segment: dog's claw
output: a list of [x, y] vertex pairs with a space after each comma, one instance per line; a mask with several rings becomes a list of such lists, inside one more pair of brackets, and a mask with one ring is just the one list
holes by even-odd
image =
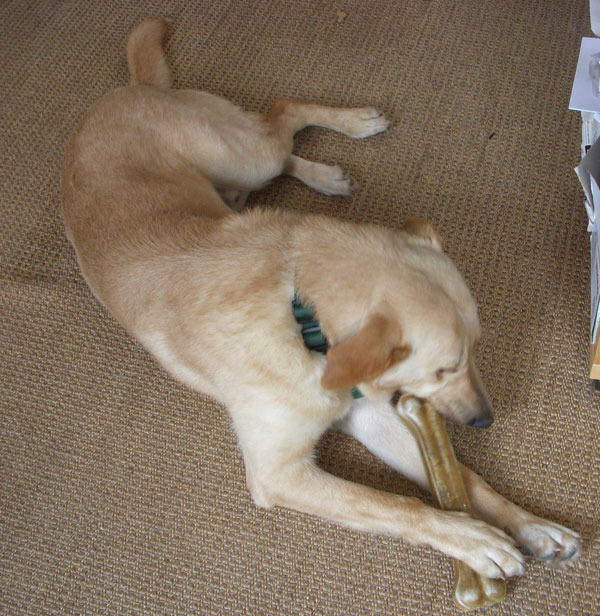
[[534, 521], [524, 524], [522, 528], [513, 531], [517, 538], [523, 552], [532, 555], [538, 560], [543, 562], [554, 568], [565, 569], [574, 564], [581, 554], [581, 539], [579, 535], [561, 525], [538, 518], [534, 518]]
[[355, 112], [355, 116], [348, 118], [347, 127], [343, 132], [354, 138], [363, 138], [375, 135], [385, 131], [389, 126], [390, 122], [385, 117], [383, 113], [374, 108], [365, 108], [363, 109], [351, 110], [350, 114]]

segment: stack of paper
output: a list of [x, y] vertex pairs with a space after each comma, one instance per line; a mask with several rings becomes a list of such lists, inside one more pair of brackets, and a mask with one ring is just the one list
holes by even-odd
[[584, 190], [585, 198], [584, 203], [588, 216], [588, 229], [591, 233], [591, 329], [592, 344], [596, 344], [600, 321], [599, 307], [600, 301], [600, 243], [598, 234], [600, 230], [600, 139], [600, 68], [600, 38], [582, 38], [582, 40], [569, 108], [582, 112], [582, 161], [575, 170]]
[[589, 229], [592, 233], [591, 240], [591, 327], [592, 343], [596, 342], [600, 317], [598, 310], [600, 299], [600, 243], [597, 238], [600, 227], [600, 141], [596, 141], [584, 157], [579, 166], [575, 169], [583, 188], [585, 195], [585, 205], [589, 220]]

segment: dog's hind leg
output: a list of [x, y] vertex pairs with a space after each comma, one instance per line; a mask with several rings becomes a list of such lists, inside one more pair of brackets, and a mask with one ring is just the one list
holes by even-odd
[[371, 107], [363, 108], [339, 108], [284, 99], [280, 99], [274, 103], [267, 117], [284, 133], [289, 136], [308, 126], [318, 126], [340, 132], [354, 138], [363, 138], [375, 135], [385, 131], [389, 126], [389, 122], [382, 113]]
[[284, 173], [296, 178], [318, 191], [328, 195], [338, 195], [347, 196], [351, 194], [353, 185], [352, 179], [348, 172], [338, 166], [334, 166], [308, 161], [292, 154], [284, 166]]
[[[390, 124], [384, 115], [373, 108], [337, 108], [309, 103], [280, 99], [274, 103], [266, 118], [274, 128], [275, 133], [283, 143], [292, 144], [295, 133], [308, 126], [318, 126], [331, 129], [355, 138], [362, 138], [375, 135], [386, 130]], [[349, 195], [352, 190], [352, 180], [349, 174], [340, 167], [307, 161], [291, 153], [284, 166], [284, 172], [302, 181], [316, 190], [329, 195]]]

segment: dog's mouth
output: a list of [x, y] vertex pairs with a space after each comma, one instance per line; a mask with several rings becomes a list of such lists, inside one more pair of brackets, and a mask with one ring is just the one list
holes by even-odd
[[494, 418], [491, 406], [487, 400], [482, 400], [474, 404], [458, 403], [450, 404], [432, 400], [428, 400], [438, 411], [442, 415], [448, 420], [461, 425], [480, 429], [487, 428], [493, 423]]
[[396, 407], [402, 395], [402, 393], [400, 390], [396, 390], [393, 394], [390, 400], [391, 404], [395, 407]]
[[[492, 425], [494, 418], [490, 402], [486, 399], [481, 400], [478, 405], [456, 404], [453, 405], [439, 402], [434, 399], [426, 398], [422, 398], [429, 403], [447, 420], [462, 426], [466, 426], [481, 429], [487, 428]], [[404, 393], [400, 390], [396, 390], [390, 399], [391, 405], [396, 406], [400, 398]]]

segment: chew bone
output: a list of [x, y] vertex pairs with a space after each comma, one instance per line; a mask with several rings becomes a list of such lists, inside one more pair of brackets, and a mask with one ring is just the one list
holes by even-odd
[[[403, 395], [396, 406], [401, 418], [412, 432], [418, 444], [425, 467], [432, 492], [440, 508], [451, 511], [463, 511], [470, 514], [471, 508], [451, 443], [447, 434], [443, 417], [428, 403], [411, 396]], [[470, 610], [491, 605], [500, 602], [506, 594], [506, 585], [504, 581], [481, 576], [461, 561], [455, 559], [455, 580], [454, 599], [458, 606], [464, 610]]]

